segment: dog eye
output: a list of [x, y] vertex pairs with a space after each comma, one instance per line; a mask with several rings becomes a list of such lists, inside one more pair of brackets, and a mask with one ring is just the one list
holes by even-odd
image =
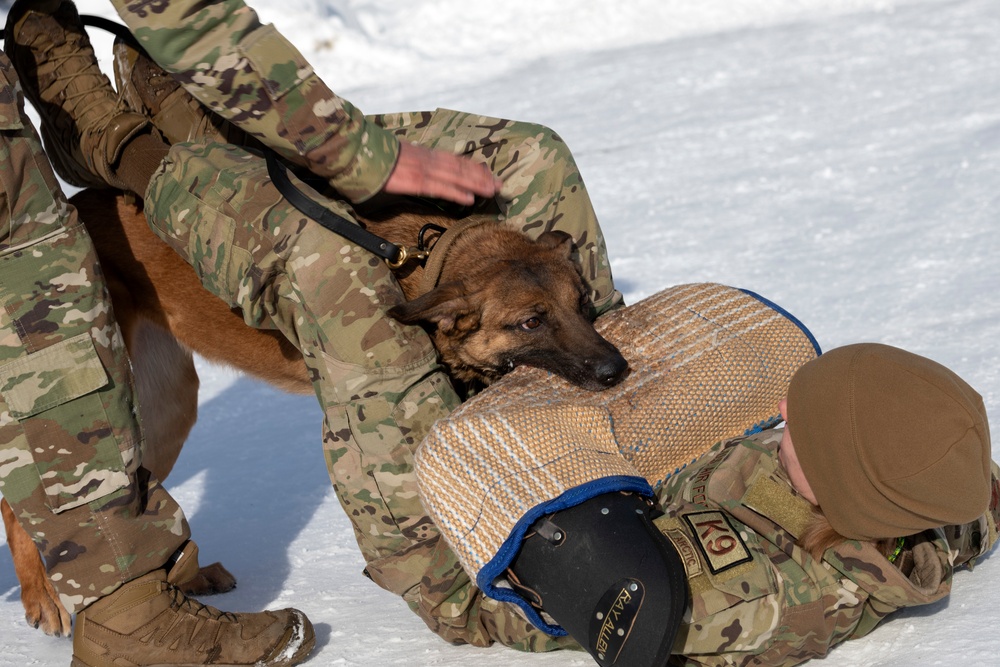
[[520, 324], [520, 327], [525, 330], [533, 330], [537, 328], [542, 324], [541, 320], [537, 317], [531, 317]]

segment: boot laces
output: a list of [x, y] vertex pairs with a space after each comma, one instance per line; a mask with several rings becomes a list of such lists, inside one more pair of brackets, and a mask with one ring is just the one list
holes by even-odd
[[214, 607], [200, 603], [195, 599], [188, 596], [177, 586], [169, 582], [165, 582], [166, 589], [171, 599], [171, 607], [178, 610], [189, 613], [196, 616], [235, 623], [238, 623], [238, 619], [235, 613], [229, 612], [224, 612]]
[[[93, 60], [84, 52], [77, 51], [68, 53], [53, 55], [50, 60], [57, 74], [52, 82], [67, 84], [63, 89], [63, 96], [68, 112], [75, 118], [82, 119], [91, 111], [108, 103], [108, 98], [99, 94], [99, 89], [105, 86], [102, 74], [89, 71], [89, 67], [79, 71], [69, 72], [63, 71], [62, 65], [72, 60], [82, 58], [90, 65]], [[102, 113], [100, 120], [87, 129], [93, 131], [100, 131], [107, 127], [119, 113], [127, 110], [122, 95], [116, 93], [113, 97], [113, 104], [110, 111]], [[95, 79], [95, 86], [79, 85], [75, 92], [71, 92], [68, 85], [74, 81], [80, 82], [82, 76]], [[88, 102], [81, 104], [81, 100], [88, 97], [92, 98]]]

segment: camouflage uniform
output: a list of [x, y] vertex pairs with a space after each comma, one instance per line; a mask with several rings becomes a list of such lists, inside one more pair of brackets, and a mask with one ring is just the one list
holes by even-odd
[[996, 540], [1000, 469], [993, 463], [993, 498], [989, 512], [970, 524], [926, 531], [893, 565], [869, 543], [847, 541], [826, 552], [820, 562], [794, 544], [796, 538], [812, 518], [811, 505], [794, 492], [776, 454], [782, 433], [780, 429], [717, 444], [709, 454], [671, 478], [657, 492], [666, 514], [655, 522], [678, 550], [687, 571], [691, 594], [689, 611], [675, 643], [672, 664], [697, 666], [792, 665], [826, 654], [835, 644], [867, 634], [894, 610], [938, 601], [950, 593], [953, 570], [989, 552]]
[[[324, 415], [323, 446], [330, 475], [368, 565], [366, 572], [377, 584], [402, 596], [433, 630], [449, 641], [487, 645], [495, 640], [537, 650], [558, 645], [508, 608], [478, 594], [420, 505], [411, 456], [432, 423], [461, 402], [440, 366], [428, 336], [418, 327], [402, 326], [384, 315], [403, 296], [383, 261], [309, 221], [283, 201], [269, 181], [260, 155], [233, 145], [175, 144], [152, 180], [145, 199], [147, 217], [155, 232], [191, 263], [207, 288], [241, 312], [250, 326], [279, 329], [302, 350]], [[400, 139], [461, 154], [486, 165], [505, 182], [497, 201], [486, 203], [499, 219], [533, 236], [557, 227], [574, 235], [596, 315], [620, 304], [607, 264], [603, 239], [579, 172], [565, 144], [546, 127], [445, 110], [366, 116], [327, 89], [294, 47], [270, 26], [259, 26], [256, 15], [241, 2], [114, 0], [115, 7], [154, 60], [174, 74], [202, 102], [283, 155], [326, 180], [337, 196], [322, 199], [327, 207], [350, 219], [355, 205], [380, 191], [395, 164]]]
[[131, 370], [90, 239], [59, 187], [36, 134], [24, 112], [20, 84], [8, 58], [0, 52], [0, 192], [6, 205], [0, 212], [0, 491], [41, 550], [54, 585], [66, 609], [75, 611], [131, 579], [161, 566], [189, 534], [181, 511], [157, 481], [140, 468], [141, 431], [134, 411]]

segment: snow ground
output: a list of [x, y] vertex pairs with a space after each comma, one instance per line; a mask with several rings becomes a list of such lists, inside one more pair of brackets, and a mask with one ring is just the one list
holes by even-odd
[[[293, 40], [333, 87], [368, 113], [447, 107], [544, 123], [557, 129], [575, 151], [603, 224], [618, 285], [631, 302], [676, 282], [715, 281], [752, 289], [784, 306], [810, 327], [825, 348], [865, 340], [891, 343], [931, 357], [955, 369], [981, 392], [995, 425], [1000, 413], [1000, 268], [1000, 170], [1000, 5], [994, 0], [740, 0], [634, 0], [628, 3], [544, 0], [470, 3], [460, 0], [257, 0], [251, 3]], [[325, 473], [318, 444], [320, 415], [313, 399], [286, 395], [220, 368], [202, 364], [201, 418], [168, 485], [187, 511], [204, 558], [221, 560], [240, 578], [239, 588], [210, 602], [235, 611], [295, 605], [316, 622], [319, 644], [310, 665], [579, 666], [593, 664], [581, 654], [523, 655], [502, 647], [485, 650], [445, 645], [399, 602], [360, 575], [363, 564]], [[897, 616], [870, 636], [834, 649], [825, 666], [1000, 665], [993, 589], [1000, 581], [996, 555], [972, 573], [959, 573], [951, 600]], [[0, 667], [67, 664], [70, 647], [24, 626], [9, 553], [0, 549]], [[81, 11], [113, 16], [105, 0], [80, 0]]]

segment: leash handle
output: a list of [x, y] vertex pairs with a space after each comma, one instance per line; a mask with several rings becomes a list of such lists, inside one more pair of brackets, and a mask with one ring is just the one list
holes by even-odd
[[406, 250], [388, 241], [369, 232], [354, 222], [336, 214], [310, 198], [293, 184], [289, 178], [284, 164], [280, 162], [274, 151], [268, 149], [264, 151], [268, 174], [278, 190], [294, 208], [329, 230], [360, 246], [386, 261], [390, 268], [398, 268], [412, 258]]

